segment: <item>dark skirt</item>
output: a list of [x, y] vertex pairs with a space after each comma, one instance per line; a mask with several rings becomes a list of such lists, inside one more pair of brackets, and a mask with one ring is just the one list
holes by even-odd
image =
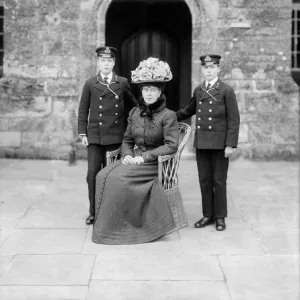
[[109, 244], [137, 244], [152, 241], [164, 235], [173, 229], [175, 226], [171, 210], [168, 203], [165, 192], [162, 187], [158, 182], [158, 167], [157, 163], [149, 163], [138, 165], [125, 165], [118, 161], [107, 166], [98, 173], [96, 180], [96, 195], [95, 199], [96, 205], [96, 213], [92, 237], [92, 241], [96, 243]]

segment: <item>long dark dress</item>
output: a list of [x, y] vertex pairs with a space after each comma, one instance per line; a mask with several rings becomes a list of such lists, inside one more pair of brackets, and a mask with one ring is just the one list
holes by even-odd
[[178, 127], [176, 114], [165, 107], [165, 98], [161, 97], [152, 107], [151, 111], [147, 113], [142, 105], [132, 110], [129, 115], [127, 128], [122, 145], [122, 158], [126, 155], [137, 156], [143, 156], [145, 163], [137, 165], [122, 164], [121, 160], [111, 164], [99, 172], [96, 179], [96, 213], [92, 239], [94, 243], [115, 244], [134, 244], [152, 241], [164, 235], [175, 227], [172, 213], [161, 185], [158, 181], [158, 171], [157, 156], [175, 153], [178, 147]]

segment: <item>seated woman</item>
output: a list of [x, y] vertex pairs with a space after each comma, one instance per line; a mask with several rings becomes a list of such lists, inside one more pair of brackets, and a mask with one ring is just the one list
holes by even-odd
[[132, 72], [132, 83], [138, 84], [142, 93], [142, 97], [139, 101], [139, 106], [132, 109], [129, 114], [127, 129], [121, 147], [121, 160], [110, 164], [99, 172], [96, 179], [96, 212], [92, 238], [93, 242], [105, 244], [137, 244], [152, 241], [171, 231], [175, 226], [170, 207], [163, 189], [158, 180], [158, 156], [172, 154], [177, 151], [179, 142], [178, 127], [176, 114], [166, 108], [166, 99], [162, 93], [165, 83], [173, 78], [168, 64], [151, 57], [147, 61], [142, 61], [137, 69]]

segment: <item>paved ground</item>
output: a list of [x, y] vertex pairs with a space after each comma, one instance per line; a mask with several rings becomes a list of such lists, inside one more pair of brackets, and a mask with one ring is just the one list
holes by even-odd
[[216, 232], [213, 226], [202, 229], [194, 229], [193, 224], [201, 215], [201, 207], [195, 162], [191, 160], [182, 160], [180, 168], [180, 184], [187, 214], [190, 223], [189, 227], [152, 243], [138, 245], [120, 246], [97, 245], [91, 242], [91, 228], [85, 225], [87, 206], [87, 188], [85, 183], [86, 161], [80, 161], [76, 166], [70, 167], [62, 161], [12, 160], [0, 160], [0, 225], [0, 299], [7, 300], [62, 300], [92, 300], [96, 299], [131, 300], [194, 300], [198, 299], [217, 300], [294, 300], [299, 299], [299, 255], [299, 165], [295, 162], [253, 162], [241, 160], [232, 162], [229, 175], [229, 216], [227, 220], [228, 229], [224, 232]]

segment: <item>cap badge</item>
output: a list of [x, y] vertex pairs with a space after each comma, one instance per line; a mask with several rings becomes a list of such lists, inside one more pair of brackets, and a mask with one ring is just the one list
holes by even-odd
[[208, 62], [212, 61], [211, 57], [208, 55], [204, 58], [204, 61]]
[[111, 52], [110, 48], [108, 47], [107, 46], [104, 52], [110, 54]]

